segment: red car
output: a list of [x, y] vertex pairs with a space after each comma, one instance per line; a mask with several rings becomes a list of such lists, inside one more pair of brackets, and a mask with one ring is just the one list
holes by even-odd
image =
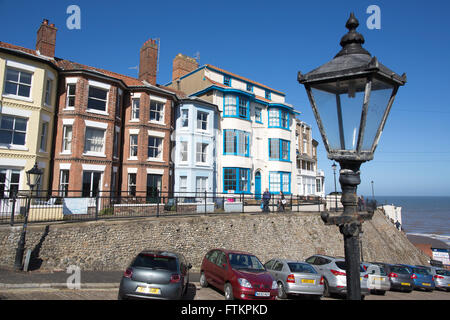
[[202, 262], [200, 280], [200, 285], [205, 288], [209, 284], [224, 292], [226, 300], [241, 299], [251, 300], [255, 299], [274, 300], [277, 295], [277, 283], [256, 256], [246, 252], [225, 250], [223, 249], [213, 249], [207, 253]]

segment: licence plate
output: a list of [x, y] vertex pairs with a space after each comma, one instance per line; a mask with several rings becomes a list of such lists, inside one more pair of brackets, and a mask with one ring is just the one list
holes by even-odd
[[378, 281], [382, 282], [383, 280], [383, 278], [379, 277], [374, 277], [373, 279], [374, 281]]
[[264, 297], [268, 297], [270, 296], [270, 292], [255, 292], [255, 296]]
[[136, 292], [150, 294], [161, 294], [160, 289], [161, 288], [157, 288], [143, 287], [139, 286], [138, 288], [137, 286]]
[[401, 283], [401, 285], [410, 286], [410, 283]]
[[429, 283], [422, 283], [422, 285], [427, 286], [431, 286], [431, 284]]
[[310, 284], [314, 284], [316, 282], [312, 279], [302, 279], [301, 282], [304, 283]]

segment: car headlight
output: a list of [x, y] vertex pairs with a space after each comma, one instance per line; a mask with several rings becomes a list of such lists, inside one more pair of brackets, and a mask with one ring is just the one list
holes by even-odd
[[272, 283], [272, 288], [270, 289], [277, 289], [278, 288], [277, 283], [278, 282], [274, 281]]
[[238, 281], [241, 286], [247, 288], [252, 288], [252, 285], [251, 284], [247, 279], [243, 278], [238, 278]]

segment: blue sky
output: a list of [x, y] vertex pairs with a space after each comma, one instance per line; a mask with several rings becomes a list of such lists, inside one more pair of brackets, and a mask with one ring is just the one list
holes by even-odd
[[[136, 77], [140, 47], [148, 38], [160, 38], [161, 46], [157, 82], [164, 85], [171, 80], [172, 60], [179, 52], [193, 57], [199, 51], [201, 64], [211, 64], [285, 92], [287, 102], [293, 104], [302, 114], [299, 118], [312, 125], [314, 138], [319, 141], [319, 167], [325, 171], [327, 193], [334, 190], [332, 163], [327, 157], [304, 88], [296, 82], [297, 71], [307, 72], [332, 59], [340, 49], [339, 41], [346, 32], [345, 24], [350, 12], [354, 12], [360, 23], [358, 31], [364, 35], [366, 42], [364, 47], [384, 64], [399, 74], [407, 73], [408, 83], [400, 89], [387, 122], [373, 161], [364, 163], [361, 168], [361, 184], [358, 189], [359, 194], [371, 195], [371, 181], [374, 181], [375, 195], [450, 195], [450, 103], [448, 97], [450, 89], [450, 22], [448, 15], [450, 4], [446, 1], [331, 1], [178, 1], [46, 1], [0, 0], [0, 41], [31, 48], [35, 47], [36, 31], [45, 17], [58, 28], [55, 56]], [[77, 4], [81, 10], [81, 30], [69, 30], [65, 23], [70, 15], [65, 12], [70, 4]], [[365, 24], [369, 16], [365, 11], [369, 5], [378, 5], [381, 10], [381, 30], [369, 30]]]

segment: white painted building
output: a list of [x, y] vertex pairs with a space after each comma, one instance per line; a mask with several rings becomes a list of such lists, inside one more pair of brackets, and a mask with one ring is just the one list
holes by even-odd
[[183, 59], [191, 64], [192, 59], [179, 54], [174, 60], [174, 80], [166, 86], [182, 91], [191, 96], [196, 96], [218, 106], [220, 113], [217, 147], [217, 192], [245, 194], [249, 193], [256, 194], [257, 199], [267, 189], [274, 194], [298, 194], [298, 187], [295, 181], [297, 175], [296, 158], [296, 116], [300, 113], [296, 111], [293, 106], [285, 102], [285, 94], [277, 90], [210, 65], [198, 66], [193, 64], [182, 72], [175, 62]]

